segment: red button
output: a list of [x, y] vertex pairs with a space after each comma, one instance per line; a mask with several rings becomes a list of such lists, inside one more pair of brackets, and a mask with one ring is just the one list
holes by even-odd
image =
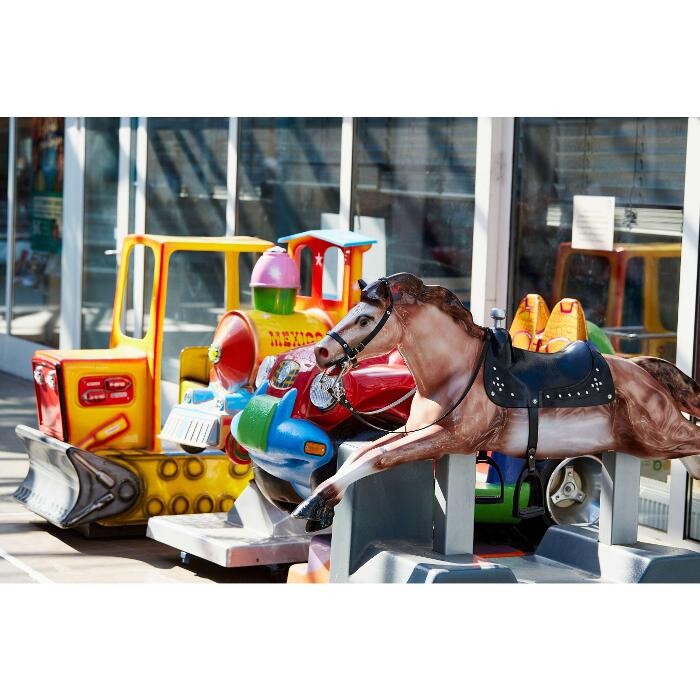
[[85, 392], [82, 396], [83, 401], [89, 403], [95, 403], [105, 401], [107, 397], [107, 395], [105, 391], [98, 389], [92, 389]]
[[105, 381], [105, 388], [109, 391], [115, 391], [124, 390], [128, 388], [131, 383], [129, 379], [123, 378], [110, 378]]

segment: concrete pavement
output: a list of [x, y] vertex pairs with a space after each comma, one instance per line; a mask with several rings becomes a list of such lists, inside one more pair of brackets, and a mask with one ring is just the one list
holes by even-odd
[[24, 478], [28, 465], [21, 441], [16, 437], [14, 429], [19, 422], [35, 427], [36, 421], [33, 387], [31, 383], [0, 372], [0, 583], [66, 583], [70, 582], [151, 583], [271, 582], [271, 572], [263, 567], [235, 570], [227, 570], [201, 560], [195, 560], [186, 567], [180, 565], [178, 551], [147, 538], [125, 538], [102, 540], [88, 539], [75, 532], [54, 527], [13, 500], [11, 495]]

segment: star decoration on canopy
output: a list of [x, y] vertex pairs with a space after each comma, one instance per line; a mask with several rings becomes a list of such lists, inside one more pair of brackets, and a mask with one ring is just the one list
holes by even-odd
[[323, 259], [320, 253], [318, 253], [315, 258], [315, 262], [316, 266], [320, 266], [319, 267], [323, 265]]

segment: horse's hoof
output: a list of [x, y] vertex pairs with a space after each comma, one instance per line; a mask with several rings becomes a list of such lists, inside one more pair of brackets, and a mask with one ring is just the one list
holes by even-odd
[[301, 503], [292, 513], [292, 517], [310, 520], [319, 520], [324, 508], [324, 500], [318, 495], [310, 497]]
[[319, 494], [311, 497], [300, 504], [292, 513], [293, 517], [307, 520], [306, 532], [312, 532], [324, 529], [330, 526], [333, 522], [334, 510], [333, 506], [329, 505], [327, 500], [322, 498]]

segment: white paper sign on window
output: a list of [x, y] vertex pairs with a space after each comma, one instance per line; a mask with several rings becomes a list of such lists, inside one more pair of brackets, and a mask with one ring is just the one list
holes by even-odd
[[573, 197], [572, 248], [595, 250], [612, 250], [614, 238], [615, 197], [585, 196], [578, 195]]

